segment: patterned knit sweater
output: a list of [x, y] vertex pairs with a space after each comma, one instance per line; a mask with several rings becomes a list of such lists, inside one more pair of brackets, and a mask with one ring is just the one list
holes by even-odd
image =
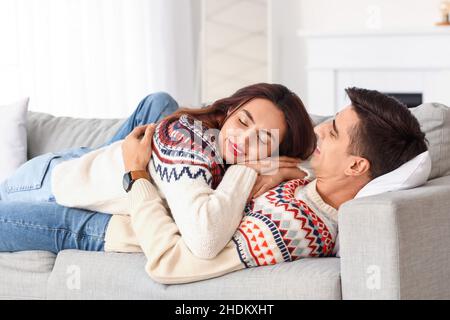
[[[169, 209], [189, 250], [196, 256], [205, 259], [213, 258], [224, 248], [235, 232], [242, 218], [246, 201], [256, 180], [257, 174], [253, 169], [239, 165], [232, 166], [226, 170], [218, 154], [213, 135], [210, 130], [189, 116], [183, 115], [177, 120], [163, 120], [157, 126], [153, 140], [153, 155], [149, 167], [149, 171], [165, 207]], [[105, 251], [134, 252], [142, 250], [136, 240], [135, 234], [130, 228], [130, 221], [128, 215], [130, 211], [127, 195], [122, 186], [122, 177], [125, 171], [123, 163], [121, 147], [121, 141], [88, 153], [79, 158], [57, 164], [52, 173], [52, 190], [57, 203], [66, 206], [113, 214], [107, 229]]]
[[155, 281], [167, 284], [186, 283], [215, 277], [241, 269], [288, 262], [307, 257], [333, 256], [337, 235], [337, 211], [324, 202], [316, 190], [316, 180], [310, 183], [304, 180], [293, 180], [282, 184], [250, 202], [246, 207], [244, 216], [232, 238], [221, 252], [212, 259], [198, 259], [188, 248], [177, 226], [164, 206], [153, 185], [145, 179], [140, 179], [134, 185], [129, 194], [131, 210], [130, 223], [140, 245], [147, 258], [146, 271]]

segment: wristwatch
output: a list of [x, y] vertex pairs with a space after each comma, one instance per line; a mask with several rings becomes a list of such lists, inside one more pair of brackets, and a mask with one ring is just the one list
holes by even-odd
[[134, 182], [139, 179], [143, 178], [149, 180], [150, 182], [150, 177], [148, 172], [144, 170], [140, 170], [136, 171], [131, 171], [124, 174], [123, 179], [123, 186], [124, 190], [128, 193], [131, 189]]

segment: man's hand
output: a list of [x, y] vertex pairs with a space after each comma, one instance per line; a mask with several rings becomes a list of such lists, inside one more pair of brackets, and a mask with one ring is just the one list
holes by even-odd
[[[144, 170], [146, 171], [152, 155], [152, 140], [156, 125], [157, 124], [150, 124], [148, 125], [140, 126], [135, 128], [125, 139], [122, 144], [122, 152], [125, 169], [126, 172], [133, 171]], [[141, 138], [142, 134], [144, 136]]]

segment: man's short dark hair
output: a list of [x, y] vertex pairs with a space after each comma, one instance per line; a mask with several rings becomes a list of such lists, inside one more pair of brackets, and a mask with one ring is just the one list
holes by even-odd
[[396, 169], [408, 161], [427, 150], [427, 146], [425, 135], [421, 130], [419, 122], [405, 105], [396, 99], [376, 91], [357, 88], [347, 88], [346, 92], [357, 115], [360, 121], [349, 133], [351, 139], [348, 151], [351, 154], [363, 157], [371, 163], [370, 174], [372, 179]]

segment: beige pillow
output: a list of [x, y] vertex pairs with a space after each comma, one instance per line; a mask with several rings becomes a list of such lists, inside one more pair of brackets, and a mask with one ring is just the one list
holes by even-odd
[[410, 109], [419, 121], [429, 143], [429, 149], [432, 161], [432, 167], [429, 179], [433, 179], [441, 176], [450, 175], [450, 108], [442, 104], [436, 103], [426, 103], [414, 108]]

